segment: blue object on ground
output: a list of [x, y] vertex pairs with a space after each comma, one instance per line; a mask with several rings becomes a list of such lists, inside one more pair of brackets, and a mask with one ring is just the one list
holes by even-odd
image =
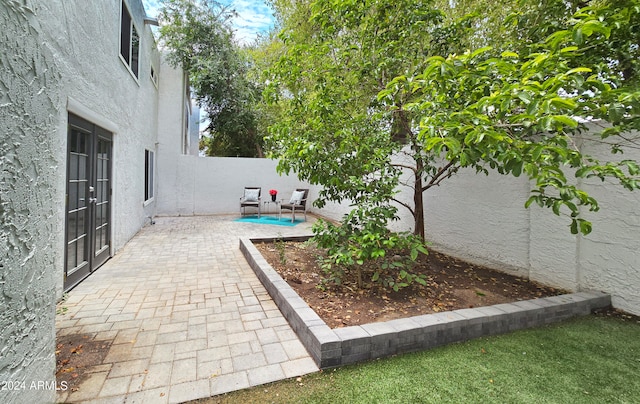
[[260, 219], [256, 214], [251, 216], [246, 216], [235, 220], [235, 222], [241, 222], [261, 224], [266, 224], [284, 226], [294, 226], [303, 221], [303, 220], [296, 219], [292, 224], [290, 217], [281, 217], [279, 220], [277, 216], [261, 215]]

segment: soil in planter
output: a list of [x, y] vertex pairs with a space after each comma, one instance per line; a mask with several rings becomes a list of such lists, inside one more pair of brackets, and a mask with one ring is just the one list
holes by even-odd
[[425, 274], [427, 286], [416, 284], [398, 291], [385, 290], [375, 285], [367, 285], [362, 289], [357, 289], [355, 276], [346, 278], [341, 286], [320, 287], [323, 272], [317, 260], [324, 253], [311, 244], [302, 242], [279, 242], [275, 243], [256, 243], [257, 248], [269, 263], [324, 321], [331, 329], [457, 309], [479, 307], [562, 294], [566, 291], [545, 286], [489, 268], [471, 264], [431, 250], [429, 256], [420, 256], [414, 272]]

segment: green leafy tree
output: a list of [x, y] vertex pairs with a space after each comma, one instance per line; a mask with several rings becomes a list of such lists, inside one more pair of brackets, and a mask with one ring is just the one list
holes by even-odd
[[[277, 40], [276, 34], [276, 30], [272, 29], [271, 31], [265, 34], [258, 35], [254, 43], [244, 48], [251, 63], [248, 72], [248, 79], [253, 83], [268, 83], [270, 79], [269, 75], [267, 74], [268, 68], [282, 56], [284, 49], [281, 41]], [[256, 97], [256, 102], [253, 109], [255, 113], [257, 129], [258, 133], [265, 134], [269, 132], [269, 126], [280, 120], [284, 113], [281, 105], [277, 103], [268, 103], [262, 96]], [[273, 145], [273, 142], [268, 142], [268, 138], [262, 138], [265, 154], [270, 154]], [[264, 89], [264, 84], [259, 86]]]
[[[378, 208], [383, 210], [387, 221], [396, 215], [398, 203], [410, 210], [414, 217], [414, 235], [424, 238], [423, 192], [454, 173], [458, 167], [454, 164], [438, 165], [432, 157], [424, 153], [410, 112], [402, 106], [405, 100], [399, 97], [395, 100], [399, 107], [391, 114], [386, 114], [386, 107], [375, 97], [392, 78], [400, 74], [413, 75], [422, 70], [426, 58], [435, 54], [446, 54], [464, 49], [465, 45], [460, 39], [470, 36], [461, 34], [470, 29], [469, 20], [464, 20], [447, 25], [441, 24], [445, 16], [432, 6], [433, 1], [393, 1], [335, 2], [323, 0], [308, 2], [290, 2], [279, 0], [275, 5], [283, 19], [280, 37], [286, 52], [270, 71], [268, 95], [279, 102], [288, 113], [271, 128], [274, 148], [282, 151], [280, 166], [281, 171], [295, 171], [301, 178], [324, 186], [319, 202], [349, 200], [361, 208], [375, 201]], [[408, 185], [414, 189], [414, 199], [409, 203], [395, 199], [394, 195], [402, 170], [409, 171], [412, 177]], [[391, 157], [400, 153], [409, 158], [400, 162], [393, 161]]]
[[[536, 1], [521, 0], [437, 0], [438, 5], [451, 22], [461, 18], [472, 18], [473, 30], [465, 41], [471, 45], [470, 50], [490, 46], [499, 51], [513, 51], [524, 54], [530, 46], [543, 42], [551, 35], [559, 31], [570, 30], [575, 34], [575, 41], [580, 43], [585, 39], [581, 29], [573, 30], [576, 20], [574, 15], [579, 16], [584, 13], [593, 13], [601, 21], [606, 19], [615, 29], [611, 31], [606, 41], [590, 42], [590, 48], [579, 57], [574, 58], [575, 64], [596, 66], [601, 63], [608, 69], [615, 68], [625, 80], [637, 79], [640, 57], [638, 46], [640, 42], [640, 23], [636, 9], [638, 5], [636, 0], [542, 0]], [[587, 26], [587, 34], [591, 29]]]
[[[571, 169], [579, 177], [615, 178], [627, 189], [637, 189], [638, 165], [630, 160], [603, 162], [582, 153], [576, 145], [585, 136], [611, 142], [615, 152], [621, 149], [616, 137], [637, 126], [638, 99], [636, 75], [638, 18], [637, 0], [610, 4], [606, 2], [576, 11], [577, 3], [551, 0], [542, 0], [537, 7], [524, 7], [504, 18], [507, 24], [501, 32], [485, 25], [490, 19], [478, 20], [469, 15], [450, 21], [428, 1], [386, 1], [340, 2], [319, 0], [306, 2], [277, 1], [284, 54], [269, 71], [270, 84], [264, 94], [282, 107], [284, 117], [271, 127], [271, 140], [281, 151], [280, 170], [297, 172], [301, 178], [324, 187], [316, 204], [322, 206], [328, 201], [351, 201], [355, 208], [344, 218], [340, 227], [325, 223], [316, 232], [316, 239], [330, 248], [334, 274], [339, 277], [344, 265], [351, 266], [384, 257], [396, 235], [385, 230], [388, 221], [396, 216], [397, 203], [411, 210], [415, 220], [414, 233], [424, 238], [423, 192], [455, 174], [462, 167], [471, 167], [482, 173], [494, 168], [500, 173], [518, 176], [524, 173], [537, 183], [528, 202], [550, 207], [557, 215], [565, 208], [571, 215], [571, 231], [588, 233], [592, 227], [580, 214], [580, 204], [597, 210], [597, 202], [568, 177]], [[413, 204], [394, 199], [402, 169], [412, 175]], [[584, 123], [579, 117], [602, 120], [611, 124], [599, 134], [583, 134]], [[463, 53], [464, 49], [484, 42], [496, 46]], [[392, 157], [406, 155], [406, 164]], [[513, 27], [522, 27], [524, 32], [513, 32]], [[539, 19], [545, 13], [554, 18]]]
[[[387, 114], [385, 105], [375, 97], [390, 79], [399, 74], [413, 74], [420, 71], [429, 55], [454, 51], [456, 31], [468, 28], [463, 24], [442, 26], [443, 15], [431, 5], [431, 1], [389, 1], [338, 2], [323, 0], [304, 2], [289, 2], [281, 0], [276, 3], [282, 26], [280, 36], [285, 52], [269, 71], [269, 85], [266, 94], [272, 101], [279, 103], [285, 112], [280, 120], [271, 127], [271, 140], [275, 149], [280, 151], [279, 170], [296, 172], [300, 178], [324, 186], [315, 204], [321, 207], [328, 201], [350, 201], [354, 208], [343, 220], [340, 228], [324, 221], [316, 231], [316, 240], [330, 248], [333, 261], [345, 265], [361, 265], [368, 260], [388, 260], [387, 251], [397, 248], [424, 251], [421, 238], [423, 234], [422, 191], [453, 172], [454, 166], [435, 167], [423, 152], [408, 109], [398, 108], [394, 114]], [[417, 238], [396, 235], [387, 230], [388, 223], [396, 217], [398, 202], [410, 209], [415, 217]], [[416, 210], [412, 205], [395, 199], [400, 175], [405, 169], [412, 170]], [[397, 288], [409, 283], [405, 270], [399, 270], [395, 279], [373, 274], [372, 278]], [[391, 157], [401, 152], [409, 156], [412, 164], [396, 163]], [[430, 176], [426, 185], [422, 183], [424, 175]], [[404, 102], [398, 98], [399, 107]]]
[[[636, 79], [636, 66], [623, 62], [638, 48], [628, 41], [636, 28], [640, 9], [637, 0], [632, 7], [604, 6], [581, 9], [571, 18], [566, 26], [550, 35], [543, 41], [521, 49], [520, 53], [504, 51], [496, 55], [490, 47], [458, 55], [431, 57], [423, 72], [413, 77], [398, 76], [378, 95], [394, 111], [397, 97], [412, 99], [404, 107], [420, 119], [420, 136], [426, 151], [463, 167], [471, 167], [484, 172], [489, 168], [517, 177], [524, 173], [536, 184], [525, 206], [535, 203], [552, 209], [554, 213], [569, 212], [571, 232], [588, 234], [592, 225], [582, 217], [581, 205], [593, 211], [598, 209], [597, 201], [582, 188], [579, 178], [612, 179], [631, 191], [638, 188], [640, 170], [636, 161], [614, 157], [608, 162], [583, 153], [580, 144], [584, 142], [608, 143], [614, 153], [622, 151], [625, 146], [638, 147], [638, 137], [631, 131], [640, 129], [640, 93]], [[621, 47], [628, 53], [616, 53], [604, 63], [596, 54], [612, 47], [612, 43], [627, 44]], [[602, 129], [586, 131], [586, 120], [598, 122]]]
[[258, 157], [262, 156], [262, 140], [258, 133], [255, 105], [260, 96], [262, 89], [248, 78], [250, 63], [247, 53], [234, 43], [230, 19], [235, 13], [214, 0], [163, 0], [160, 12], [161, 21], [160, 36], [162, 43], [169, 51], [169, 61], [175, 66], [179, 66], [189, 74], [190, 83], [196, 95], [196, 99], [207, 114], [208, 124], [206, 131], [207, 135], [201, 140], [201, 147], [209, 156], [235, 156]]

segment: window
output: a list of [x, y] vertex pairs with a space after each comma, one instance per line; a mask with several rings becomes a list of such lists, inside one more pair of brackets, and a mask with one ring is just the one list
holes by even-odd
[[151, 200], [154, 196], [154, 152], [149, 150], [145, 150], [145, 193], [144, 198], [145, 202]]
[[156, 72], [153, 66], [151, 66], [150, 75], [151, 79], [153, 83], [156, 88], [158, 87], [158, 77]]
[[183, 126], [183, 131], [182, 154], [189, 154], [189, 135], [190, 113], [190, 104], [188, 98], [185, 101], [184, 113]]
[[138, 78], [138, 69], [140, 38], [134, 25], [133, 20], [124, 1], [122, 1], [121, 24], [121, 30], [120, 53], [123, 60], [135, 77]]

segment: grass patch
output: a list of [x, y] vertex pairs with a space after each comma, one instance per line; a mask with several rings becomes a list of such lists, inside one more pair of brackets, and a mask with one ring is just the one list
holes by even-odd
[[484, 338], [431, 350], [325, 371], [300, 378], [287, 380], [197, 401], [205, 403], [427, 403], [457, 402], [512, 403], [628, 403], [637, 402], [640, 390], [640, 322], [595, 316], [589, 316], [550, 326], [516, 332], [496, 337]]

